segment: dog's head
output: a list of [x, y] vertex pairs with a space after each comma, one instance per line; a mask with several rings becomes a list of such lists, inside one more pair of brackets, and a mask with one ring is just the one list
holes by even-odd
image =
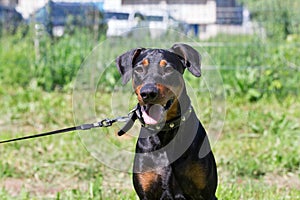
[[164, 120], [169, 120], [177, 116], [179, 104], [178, 99], [182, 94], [185, 89], [184, 81], [182, 76], [186, 68], [190, 72], [195, 76], [200, 78], [201, 74], [200, 63], [201, 59], [200, 54], [193, 48], [185, 44], [175, 44], [169, 49], [151, 49], [139, 48], [133, 49], [119, 56], [116, 61], [118, 69], [122, 77], [123, 84], [126, 84], [132, 76], [133, 87], [138, 98], [139, 103], [141, 107], [143, 118], [146, 124], [156, 124], [161, 122]]

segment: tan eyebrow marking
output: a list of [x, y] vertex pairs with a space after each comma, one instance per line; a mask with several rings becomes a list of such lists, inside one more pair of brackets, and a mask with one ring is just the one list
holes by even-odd
[[167, 65], [167, 61], [163, 59], [164, 60], [161, 60], [159, 64], [161, 68], [162, 67], [163, 67]]
[[148, 59], [144, 59], [142, 62], [142, 65], [145, 67], [149, 65], [149, 60]]

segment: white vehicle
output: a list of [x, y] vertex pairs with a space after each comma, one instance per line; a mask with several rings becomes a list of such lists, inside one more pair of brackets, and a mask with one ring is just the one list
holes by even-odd
[[145, 17], [147, 22], [148, 22], [150, 31], [150, 36], [153, 38], [159, 37], [166, 34], [169, 28], [170, 29], [177, 30], [186, 34], [187, 28], [188, 28], [186, 23], [179, 21], [173, 18], [169, 13], [162, 11], [160, 12], [149, 12], [145, 13]]
[[144, 17], [141, 13], [137, 12], [116, 11], [115, 11], [105, 11], [104, 15], [104, 19], [106, 20], [108, 26], [106, 35], [109, 37], [118, 36], [129, 36], [134, 28], [140, 27]]

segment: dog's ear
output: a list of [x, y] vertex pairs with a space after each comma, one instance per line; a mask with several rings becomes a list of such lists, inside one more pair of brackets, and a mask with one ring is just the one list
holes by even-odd
[[116, 62], [116, 63], [118, 70], [122, 77], [122, 82], [124, 85], [130, 80], [132, 72], [133, 64], [135, 60], [140, 54], [142, 50], [145, 50], [142, 48], [135, 48], [117, 57]]
[[201, 57], [200, 55], [195, 49], [188, 45], [180, 43], [176, 44], [175, 44], [171, 47], [170, 51], [178, 55], [184, 60], [184, 64], [186, 67], [194, 76], [199, 77], [201, 76]]

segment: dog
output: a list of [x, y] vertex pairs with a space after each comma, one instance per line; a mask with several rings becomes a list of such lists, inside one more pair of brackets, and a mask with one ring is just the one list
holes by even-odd
[[135, 155], [133, 167], [133, 184], [138, 197], [144, 200], [173, 199], [213, 200], [217, 199], [215, 194], [218, 182], [216, 164], [207, 136], [206, 132], [196, 115], [186, 89], [183, 75], [186, 69], [196, 77], [201, 77], [201, 56], [195, 49], [186, 44], [180, 43], [174, 45], [169, 49], [134, 48], [116, 58], [116, 65], [121, 75], [123, 84], [126, 84], [132, 77], [132, 85], [138, 100], [138, 106], [135, 112], [135, 116], [140, 121], [142, 125], [136, 145]]

